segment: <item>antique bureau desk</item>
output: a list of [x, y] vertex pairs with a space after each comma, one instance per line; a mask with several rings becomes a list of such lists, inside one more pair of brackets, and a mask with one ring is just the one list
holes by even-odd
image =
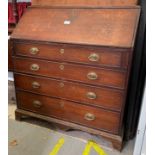
[[17, 102], [16, 119], [20, 119], [24, 116], [29, 116], [39, 118], [76, 129], [78, 129], [102, 136], [112, 142], [114, 148], [121, 150], [123, 139], [123, 126], [124, 110], [126, 102], [126, 96], [127, 90], [133, 51], [140, 10], [139, 7], [117, 7], [113, 8], [91, 7], [84, 8], [76, 7], [36, 7], [32, 6], [27, 10], [14, 31], [11, 37], [13, 44], [13, 57], [14, 73], [16, 92]]

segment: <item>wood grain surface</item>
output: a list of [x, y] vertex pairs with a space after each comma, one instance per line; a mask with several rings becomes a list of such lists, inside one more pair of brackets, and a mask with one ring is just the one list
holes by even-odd
[[[118, 133], [119, 123], [120, 114], [116, 112], [107, 111], [99, 108], [96, 108], [76, 103], [58, 99], [46, 97], [45, 96], [37, 95], [31, 93], [21, 92], [17, 91], [17, 99], [19, 104], [18, 105], [19, 108], [34, 112], [40, 114], [44, 115], [58, 118], [62, 120], [66, 120], [70, 122], [74, 122], [78, 124], [82, 124], [87, 126], [90, 127], [106, 131], [113, 133]], [[89, 120], [85, 119], [85, 115], [89, 113], [95, 116], [94, 120]], [[35, 102], [33, 101], [38, 101], [42, 104], [41, 105], [40, 107], [35, 107], [33, 103]]]
[[137, 27], [139, 14], [140, 10], [136, 7], [137, 8], [133, 8], [125, 9], [127, 8], [115, 9], [58, 9], [34, 8], [28, 9], [24, 15], [21, 19], [17, 27], [13, 33], [11, 37], [15, 39], [39, 40], [44, 41], [50, 42], [73, 43], [77, 44], [96, 45], [104, 46], [119, 47], [132, 48], [134, 44], [135, 32]]
[[136, 5], [138, 2], [138, 0], [32, 0], [32, 5], [50, 6], [72, 6], [70, 7], [77, 6], [81, 6], [79, 7], [86, 6], [96, 6], [94, 7], [103, 6], [123, 6]]
[[[109, 69], [100, 68], [96, 67], [79, 65], [75, 64], [60, 62], [47, 61], [43, 60], [34, 59], [26, 58], [14, 57], [14, 71], [24, 73], [49, 77], [56, 78], [64, 80], [67, 80], [76, 81], [88, 84], [95, 85], [111, 87], [123, 89], [125, 88], [127, 73], [126, 71], [115, 70]], [[38, 65], [39, 69], [36, 71], [31, 69], [31, 66], [34, 64]], [[92, 73], [96, 75], [96, 79], [90, 79], [90, 76], [87, 76], [91, 74]]]
[[[79, 102], [94, 106], [96, 106], [116, 111], [120, 111], [122, 110], [122, 106], [124, 99], [124, 93], [123, 91], [106, 88], [99, 87], [82, 84], [77, 83], [73, 82], [69, 82], [62, 80], [58, 80], [47, 78], [40, 77], [27, 75], [15, 74], [15, 81], [16, 89], [19, 89], [28, 91], [36, 93], [53, 97], [56, 97]], [[97, 94], [95, 99], [91, 99], [86, 96], [90, 92]], [[34, 88], [33, 85], [34, 82], [38, 82], [39, 86], [38, 88]]]
[[[24, 41], [16, 42], [15, 40], [14, 45], [14, 54], [18, 56], [22, 56], [36, 58], [48, 60], [52, 60], [70, 62], [78, 63], [87, 64], [94, 66], [107, 67], [124, 68], [126, 69], [128, 68], [129, 58], [129, 53], [132, 51], [128, 49], [116, 48], [99, 47], [91, 46], [82, 46], [78, 45], [60, 44], [53, 44], [55, 43], [48, 44], [41, 42]], [[90, 61], [89, 58], [92, 54], [97, 54], [100, 58], [96, 61]], [[37, 48], [38, 50], [37, 54], [32, 54], [31, 51], [32, 48]], [[63, 50], [63, 53], [60, 51]]]

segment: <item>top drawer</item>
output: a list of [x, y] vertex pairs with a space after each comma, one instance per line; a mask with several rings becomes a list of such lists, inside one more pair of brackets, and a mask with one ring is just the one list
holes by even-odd
[[80, 63], [92, 65], [104, 66], [122, 68], [126, 68], [128, 67], [129, 53], [123, 49], [119, 49], [115, 48], [111, 49], [112, 48], [93, 47], [89, 46], [90, 47], [74, 45], [56, 44], [47, 44], [27, 43], [15, 43], [14, 46], [14, 51], [16, 55], [21, 56], [25, 56], [39, 58], [43, 59], [52, 60], [64, 61]]

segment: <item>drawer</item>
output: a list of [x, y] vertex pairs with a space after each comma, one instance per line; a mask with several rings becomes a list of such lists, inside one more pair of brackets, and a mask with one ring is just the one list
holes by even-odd
[[15, 84], [17, 89], [20, 89], [29, 91], [40, 94], [44, 94], [44, 95], [56, 97], [78, 102], [85, 103], [90, 105], [97, 106], [117, 111], [120, 111], [122, 106], [124, 96], [124, 92], [122, 91], [117, 90], [108, 88], [104, 88], [86, 85], [85, 84], [81, 84], [74, 82], [68, 82], [61, 80], [57, 80], [48, 78], [44, 78], [33, 76], [15, 74]]
[[29, 59], [16, 57], [15, 59], [14, 57], [14, 70], [17, 72], [27, 73], [44, 76], [62, 79], [77, 81], [95, 85], [103, 85], [111, 87], [115, 87], [123, 89], [125, 88], [126, 74], [126, 72], [124, 71], [119, 71], [101, 68], [87, 66], [85, 65], [79, 65], [67, 63], [61, 63], [49, 61], [33, 59]]
[[52, 117], [56, 117], [56, 118], [76, 123], [89, 127], [98, 129], [103, 130], [117, 134], [118, 132], [119, 127], [120, 113], [108, 111], [98, 108], [96, 108], [76, 103], [58, 99], [46, 97], [41, 95], [37, 95], [20, 91], [17, 91], [17, 94], [18, 108], [30, 111], [44, 115], [46, 115]]
[[14, 43], [14, 51], [17, 56], [25, 56], [38, 58], [50, 60], [55, 60], [71, 62], [82, 63], [93, 65], [105, 66], [116, 67], [127, 68], [128, 66], [129, 52], [125, 49], [109, 48], [105, 48], [99, 47], [74, 45], [56, 44], [49, 44], [21, 43]]

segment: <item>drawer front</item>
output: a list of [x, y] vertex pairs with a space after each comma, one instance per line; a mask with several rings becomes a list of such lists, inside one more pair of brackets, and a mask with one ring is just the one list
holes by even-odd
[[64, 80], [56, 80], [47, 78], [43, 78], [32, 76], [15, 74], [15, 81], [16, 87], [17, 89], [21, 89], [33, 92], [50, 96], [62, 98], [70, 100], [84, 103], [105, 108], [110, 109], [117, 111], [120, 111], [122, 106], [124, 96], [124, 92], [112, 89], [106, 88], [95, 87], [77, 83], [62, 81]]
[[78, 81], [90, 84], [99, 85], [103, 85], [111, 87], [124, 88], [125, 88], [126, 71], [117, 71], [106, 69], [94, 67], [78, 65], [66, 63], [61, 63], [45, 61], [41, 60], [33, 59], [14, 58], [14, 70], [18, 72], [27, 73], [44, 76], [62, 79], [72, 80], [74, 81]]
[[114, 67], [118, 67], [127, 68], [128, 64], [129, 54], [128, 52], [121, 49], [114, 49], [112, 50], [108, 48], [86, 47], [79, 46], [75, 45], [53, 45], [55, 44], [51, 45], [47, 44], [48, 45], [40, 44], [29, 44], [15, 43], [14, 46], [14, 50], [16, 55], [23, 56], [27, 56], [32, 57], [45, 59], [50, 60], [56, 60], [73, 62], [90, 64], [91, 65], [107, 66]]
[[46, 97], [45, 96], [37, 95], [20, 91], [17, 91], [17, 94], [18, 108], [23, 109], [45, 115], [72, 122], [84, 125], [90, 127], [118, 134], [119, 123], [120, 113], [108, 111], [98, 108], [96, 108], [76, 103], [58, 99]]

